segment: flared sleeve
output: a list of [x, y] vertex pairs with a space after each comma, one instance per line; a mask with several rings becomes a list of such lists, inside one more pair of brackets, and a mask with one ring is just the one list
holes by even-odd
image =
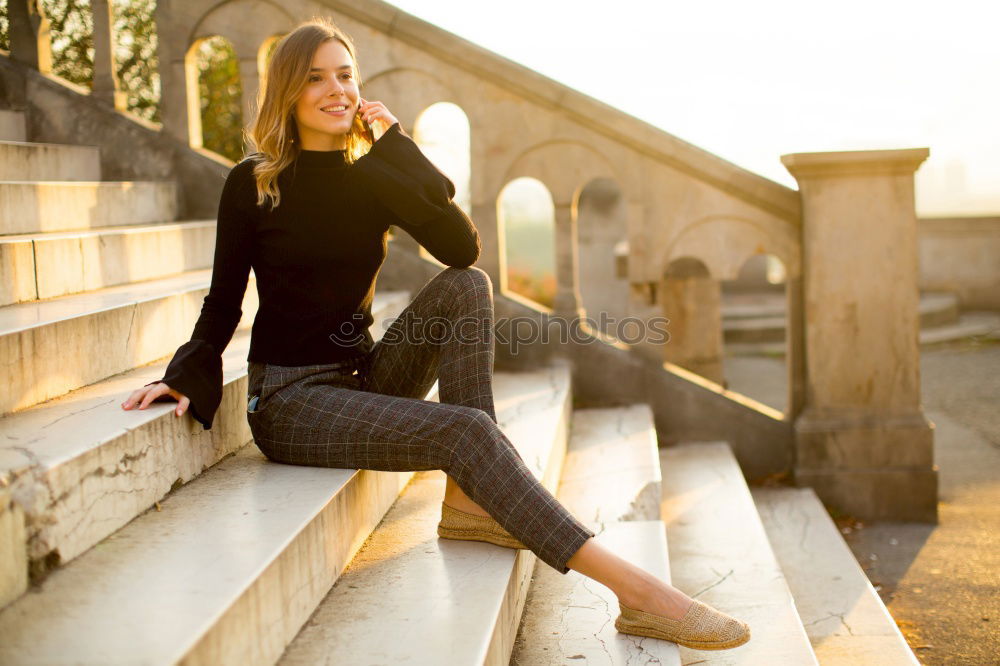
[[[163, 378], [147, 385], [163, 382], [189, 399], [192, 416], [208, 430], [221, 403], [223, 387], [222, 353], [229, 344], [242, 317], [242, 303], [248, 283], [253, 236], [256, 225], [256, 194], [252, 172], [253, 164], [248, 158], [235, 166], [228, 175], [220, 198], [211, 284], [190, 340], [178, 348], [167, 367]], [[165, 395], [157, 398], [155, 402], [174, 401], [173, 396]]]
[[481, 249], [478, 231], [470, 218], [453, 200], [455, 189], [453, 182], [430, 161], [397, 122], [375, 141], [368, 153], [356, 160], [353, 166], [370, 195], [374, 206], [386, 223], [400, 227], [412, 236], [441, 262], [451, 266], [464, 267], [471, 265], [478, 259]]

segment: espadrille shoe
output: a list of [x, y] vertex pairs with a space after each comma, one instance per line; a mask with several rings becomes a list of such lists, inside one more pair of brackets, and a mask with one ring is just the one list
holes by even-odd
[[442, 517], [437, 529], [439, 537], [452, 539], [483, 541], [514, 549], [528, 549], [521, 542], [510, 534], [491, 517], [481, 516], [461, 511], [446, 504], [442, 503]]
[[690, 648], [702, 650], [719, 650], [737, 647], [747, 642], [751, 636], [748, 625], [701, 602], [694, 600], [692, 604], [682, 618], [676, 620], [630, 608], [619, 602], [621, 613], [615, 621], [615, 627], [619, 632], [662, 639]]

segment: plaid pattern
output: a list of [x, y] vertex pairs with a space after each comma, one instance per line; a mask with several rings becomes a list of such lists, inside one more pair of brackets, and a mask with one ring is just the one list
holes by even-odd
[[[531, 473], [520, 454], [497, 425], [492, 393], [492, 375], [494, 358], [492, 285], [487, 273], [476, 267], [446, 267], [426, 284], [365, 357], [341, 363], [290, 367], [251, 362], [249, 370], [249, 394], [259, 398], [247, 417], [257, 445], [270, 460], [288, 464], [393, 471], [443, 470], [502, 526], [560, 574], [570, 571], [565, 562], [595, 533], [574, 517]], [[437, 377], [440, 402], [423, 400]]]

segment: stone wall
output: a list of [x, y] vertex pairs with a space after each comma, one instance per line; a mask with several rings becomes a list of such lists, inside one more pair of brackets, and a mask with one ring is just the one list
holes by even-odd
[[927, 218], [918, 220], [919, 284], [921, 290], [953, 291], [958, 295], [960, 308], [980, 310], [988, 309], [1000, 310], [1000, 217], [960, 217], [956, 218]]

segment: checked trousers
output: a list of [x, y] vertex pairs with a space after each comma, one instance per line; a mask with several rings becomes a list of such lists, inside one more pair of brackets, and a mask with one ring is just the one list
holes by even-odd
[[[487, 273], [476, 267], [447, 267], [427, 282], [366, 356], [357, 362], [289, 367], [251, 362], [249, 368], [249, 394], [259, 396], [255, 408], [247, 416], [257, 446], [270, 460], [287, 464], [390, 471], [443, 470], [474, 501], [548, 565], [565, 575], [569, 570], [565, 562], [595, 533], [574, 517], [534, 476], [517, 450], [497, 425], [492, 388], [494, 346], [492, 285]], [[423, 399], [436, 379], [439, 383], [439, 403]]]

